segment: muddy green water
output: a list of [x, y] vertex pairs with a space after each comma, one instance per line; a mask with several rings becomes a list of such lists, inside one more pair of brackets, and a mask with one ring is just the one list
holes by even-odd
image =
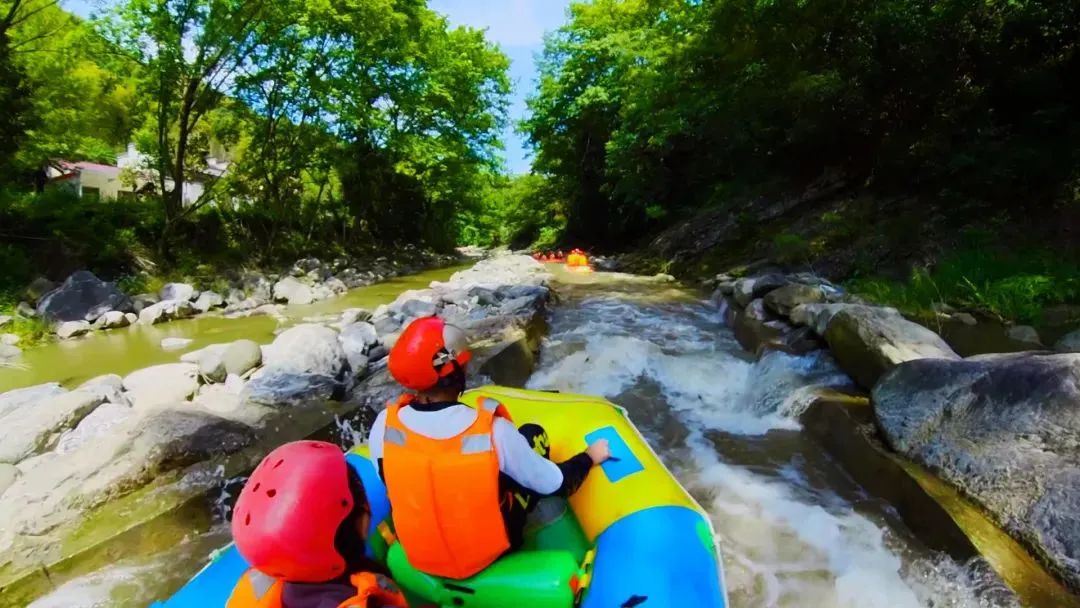
[[[373, 285], [355, 289], [340, 297], [322, 301], [309, 305], [288, 307], [283, 311], [286, 319], [282, 325], [271, 317], [261, 316], [232, 319], [212, 315], [151, 326], [139, 326], [94, 333], [80, 339], [52, 343], [25, 351], [17, 367], [0, 367], [0, 392], [47, 382], [59, 382], [66, 385], [74, 385], [103, 374], [123, 374], [152, 365], [176, 362], [181, 354], [215, 343], [228, 342], [244, 338], [266, 343], [272, 341], [275, 332], [281, 327], [302, 322], [306, 319], [330, 316], [349, 308], [373, 308], [389, 302], [406, 290], [427, 288], [432, 281], [446, 281], [453, 273], [469, 266], [461, 265], [393, 279]], [[192, 339], [191, 343], [182, 349], [167, 351], [160, 347], [162, 339], [170, 337]]]

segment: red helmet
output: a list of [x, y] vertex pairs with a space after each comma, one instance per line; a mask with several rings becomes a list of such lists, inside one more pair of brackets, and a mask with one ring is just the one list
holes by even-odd
[[[471, 358], [464, 332], [455, 326], [447, 324], [439, 317], [428, 317], [415, 320], [405, 329], [389, 353], [388, 368], [395, 380], [408, 389], [418, 391], [428, 390], [436, 386], [441, 378], [448, 376], [458, 367], [464, 367]], [[457, 366], [451, 364], [456, 362]]]
[[346, 563], [335, 547], [335, 537], [339, 527], [353, 509], [354, 501], [349, 485], [347, 463], [341, 450], [333, 444], [315, 441], [298, 441], [283, 445], [272, 452], [259, 464], [242, 490], [235, 506], [231, 528], [236, 546], [241, 554], [253, 568], [273, 577], [291, 582], [323, 582], [344, 575]]

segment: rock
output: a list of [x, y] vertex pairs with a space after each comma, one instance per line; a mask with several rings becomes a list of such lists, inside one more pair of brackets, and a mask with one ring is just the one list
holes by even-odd
[[13, 465], [5, 463], [0, 463], [0, 496], [15, 482], [19, 475], [19, 470]]
[[124, 317], [126, 321], [128, 326], [133, 325], [138, 321], [139, 317], [134, 313], [124, 313]]
[[18, 303], [15, 311], [17, 315], [26, 318], [33, 318], [37, 317], [37, 313], [36, 309], [26, 302], [22, 301]]
[[825, 296], [820, 287], [800, 284], [788, 284], [769, 292], [764, 298], [765, 306], [773, 312], [785, 317], [789, 316], [794, 308], [800, 305], [824, 302]]
[[962, 312], [951, 314], [952, 319], [954, 319], [960, 323], [967, 326], [973, 326], [977, 325], [977, 321], [974, 316], [968, 313]]
[[22, 356], [22, 350], [15, 346], [2, 343], [0, 343], [0, 361], [8, 361]]
[[58, 284], [44, 277], [38, 277], [29, 284], [25, 291], [25, 295], [31, 303], [36, 303], [45, 295], [59, 287]]
[[0, 335], [0, 344], [11, 346], [15, 346], [21, 341], [21, 337], [15, 334], [5, 333]]
[[351, 308], [343, 311], [340, 322], [342, 327], [350, 325], [354, 323], [370, 321], [373, 315], [370, 311], [362, 308]]
[[771, 342], [778, 340], [792, 329], [790, 325], [778, 319], [767, 310], [762, 299], [754, 299], [745, 309], [736, 312], [734, 324], [734, 331], [736, 338], [742, 347], [751, 353], [758, 354], [763, 346]]
[[401, 330], [402, 326], [401, 322], [391, 315], [388, 315], [380, 317], [377, 316], [372, 319], [372, 323], [376, 330], [379, 336], [384, 336], [396, 333]]
[[331, 277], [324, 282], [324, 286], [336, 295], [340, 295], [346, 293], [349, 288], [344, 282], [337, 278]]
[[438, 309], [437, 305], [429, 299], [410, 299], [402, 304], [400, 308], [401, 313], [409, 318], [427, 317], [435, 315]]
[[200, 313], [205, 313], [212, 309], [224, 306], [225, 302], [224, 298], [215, 292], [211, 291], [203, 291], [195, 301], [193, 305], [196, 311]]
[[345, 326], [338, 337], [351, 368], [356, 375], [361, 375], [366, 369], [371, 349], [379, 343], [379, 339], [376, 328], [369, 323], [362, 322]]
[[193, 340], [185, 338], [169, 337], [161, 340], [160, 345], [163, 350], [178, 350], [187, 347]]
[[784, 352], [792, 355], [801, 356], [827, 347], [824, 342], [810, 327], [801, 327], [785, 333], [779, 338], [771, 340], [765, 344], [765, 347]]
[[11, 315], [0, 315], [0, 329], [10, 324], [14, 319]]
[[250, 297], [263, 302], [268, 302], [273, 300], [272, 287], [272, 282], [266, 277], [257, 273], [249, 273], [242, 278], [241, 283], [242, 288]]
[[1036, 330], [1033, 327], [1024, 325], [1017, 325], [1009, 328], [1006, 332], [1007, 337], [1023, 345], [1023, 350], [1040, 350], [1045, 349]]
[[120, 328], [129, 326], [130, 322], [127, 315], [133, 313], [125, 313], [118, 311], [109, 311], [104, 314], [95, 321], [93, 325], [94, 329], [102, 330]]
[[246, 299], [245, 293], [241, 290], [236, 288], [232, 288], [227, 293], [225, 297], [225, 301], [230, 307], [238, 304]]
[[765, 276], [746, 278], [737, 280], [734, 285], [734, 300], [741, 306], [745, 307], [753, 300], [761, 297], [773, 290], [786, 285], [789, 281], [783, 275], [775, 274], [763, 275]]
[[299, 305], [310, 304], [315, 300], [311, 288], [292, 277], [286, 277], [275, 284], [273, 290], [274, 301], [284, 301], [291, 305]]
[[55, 332], [60, 339], [68, 339], [81, 336], [91, 331], [91, 324], [86, 321], [67, 321], [59, 324], [56, 329]]
[[1007, 531], [1041, 553], [1071, 586], [1080, 586], [1080, 453], [1076, 450], [1080, 442], [1080, 354], [1019, 353], [981, 356], [964, 360], [922, 359], [901, 364], [883, 376], [873, 393], [873, 407], [880, 427], [892, 448], [929, 468], [982, 504]]
[[0, 394], [0, 419], [11, 413], [29, 407], [53, 397], [68, 392], [58, 384], [54, 382], [8, 391]]
[[15, 464], [47, 447], [50, 439], [59, 433], [72, 428], [106, 400], [97, 392], [76, 390], [68, 393], [54, 396], [31, 407], [14, 412], [0, 419], [4, 432], [0, 437], [0, 462]]
[[273, 304], [265, 304], [255, 308], [255, 309], [251, 311], [250, 316], [269, 316], [281, 321], [285, 318], [278, 306]]
[[937, 334], [922, 326], [907, 320], [889, 309], [858, 305], [850, 305], [835, 313], [829, 320], [824, 336], [841, 368], [854, 378], [864, 388], [872, 388], [882, 374], [902, 362], [925, 358], [958, 359], [957, 355]]
[[265, 366], [253, 375], [245, 390], [245, 397], [254, 402], [266, 405], [294, 405], [302, 402], [328, 399], [342, 387], [341, 377], [347, 363], [344, 351], [339, 341], [337, 332], [325, 326], [306, 324], [291, 328], [282, 333], [265, 349], [264, 358]]
[[1059, 352], [1080, 352], [1080, 329], [1064, 336], [1056, 343], [1054, 348]]
[[535, 313], [542, 305], [543, 301], [534, 297], [526, 295], [503, 301], [499, 306], [497, 314], [510, 316]]
[[999, 319], [987, 317], [977, 318], [967, 313], [956, 313], [941, 320], [930, 328], [937, 330], [954, 351], [963, 357], [994, 353], [1002, 353], [1021, 352], [1045, 349], [1042, 344], [1018, 340], [1013, 337], [1025, 338], [1024, 331], [1010, 333], [1011, 328], [1002, 323]]
[[131, 300], [111, 283], [102, 281], [88, 271], [79, 271], [72, 274], [61, 286], [45, 295], [38, 304], [36, 312], [50, 321], [91, 321], [110, 310], [129, 311], [132, 306]]
[[226, 375], [242, 376], [262, 364], [262, 351], [259, 344], [251, 340], [244, 339], [232, 343], [222, 352], [221, 358]]
[[160, 301], [172, 300], [185, 301], [191, 301], [199, 294], [192, 285], [184, 283], [167, 283], [159, 290], [158, 294]]
[[229, 344], [214, 344], [198, 350], [186, 353], [180, 357], [182, 362], [197, 364], [200, 376], [207, 382], [223, 382], [227, 375], [224, 364], [223, 355]]
[[152, 325], [167, 320], [165, 316], [165, 306], [161, 303], [156, 303], [140, 310], [138, 323], [145, 325]]
[[140, 409], [154, 408], [187, 400], [193, 395], [198, 387], [198, 366], [188, 363], [173, 363], [154, 366], [133, 372], [124, 378], [123, 383], [133, 407]]
[[139, 324], [150, 325], [169, 320], [188, 318], [194, 315], [195, 309], [191, 302], [184, 300], [165, 300], [144, 308], [139, 314]]
[[468, 289], [469, 296], [477, 298], [479, 304], [485, 306], [497, 305], [501, 299], [494, 289], [481, 286], [476, 286]]
[[551, 291], [545, 286], [539, 285], [525, 285], [512, 285], [506, 288], [501, 288], [497, 290], [500, 295], [500, 299], [506, 299], [527, 298], [547, 302]]
[[88, 380], [78, 387], [78, 391], [90, 392], [101, 396], [104, 401], [130, 407], [130, 403], [123, 391], [123, 380], [119, 375], [113, 374], [106, 374]]
[[146, 293], [144, 294], [139, 294], [132, 297], [132, 308], [135, 313], [139, 313], [144, 309], [161, 301], [159, 297], [155, 294]]
[[97, 407], [79, 422], [78, 426], [62, 434], [57, 442], [54, 452], [62, 455], [73, 452], [83, 446], [109, 436], [116, 429], [129, 420], [135, 415], [135, 410], [129, 405], [125, 405], [112, 402], [106, 402]]

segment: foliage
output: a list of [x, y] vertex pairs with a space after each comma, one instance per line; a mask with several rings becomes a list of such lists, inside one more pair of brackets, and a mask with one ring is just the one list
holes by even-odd
[[1043, 308], [1053, 305], [1080, 301], [1080, 265], [1064, 260], [1057, 253], [1050, 251], [1032, 251], [1021, 254], [998, 252], [988, 249], [968, 249], [954, 254], [944, 259], [932, 269], [922, 268], [915, 269], [907, 282], [899, 282], [864, 278], [852, 280], [848, 286], [852, 291], [875, 301], [889, 304], [909, 312], [926, 311], [939, 302], [991, 312], [1004, 318], [1027, 322], [1036, 322]]
[[1080, 4], [1066, 0], [985, 1], [859, 0], [852, 2], [807, 2], [800, 0], [598, 0], [571, 5], [571, 22], [547, 38], [538, 90], [529, 101], [530, 117], [521, 125], [536, 153], [536, 169], [549, 176], [568, 204], [568, 232], [611, 244], [642, 236], [695, 210], [720, 203], [739, 213], [737, 200], [726, 196], [734, 183], [802, 185], [831, 168], [877, 190], [894, 190], [992, 205], [1018, 216], [1049, 208], [1056, 198], [1073, 196], [1080, 154], [1073, 143], [1080, 132], [1080, 99], [1074, 74], [1080, 70]]
[[542, 249], [553, 248], [562, 240], [566, 222], [562, 204], [548, 180], [539, 175], [532, 174], [508, 177], [494, 176], [486, 189], [482, 206], [459, 216], [459, 241], [465, 244], [488, 246], [504, 245], [516, 249]]

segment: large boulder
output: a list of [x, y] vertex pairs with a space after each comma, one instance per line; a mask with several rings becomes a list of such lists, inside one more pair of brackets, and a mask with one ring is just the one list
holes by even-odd
[[15, 346], [0, 342], [0, 362], [7, 361], [19, 358], [22, 354], [22, 350]]
[[371, 323], [359, 322], [345, 326], [339, 336], [344, 352], [352, 370], [356, 374], [362, 374], [368, 365], [370, 351], [380, 343], [376, 329]]
[[765, 345], [778, 340], [786, 333], [792, 330], [791, 326], [778, 318], [767, 310], [762, 299], [754, 299], [746, 308], [735, 312], [734, 331], [737, 340], [743, 348], [752, 353], [758, 354]]
[[70, 453], [89, 443], [99, 441], [113, 433], [123, 424], [130, 420], [136, 415], [136, 411], [130, 406], [112, 402], [106, 402], [95, 408], [79, 422], [77, 426], [63, 433], [59, 438], [54, 449], [57, 454], [65, 454]]
[[182, 283], [167, 283], [159, 290], [158, 295], [161, 301], [171, 300], [190, 301], [194, 299], [198, 294], [197, 290], [190, 284]]
[[91, 324], [86, 321], [68, 321], [58, 324], [55, 330], [56, 335], [61, 339], [69, 339], [81, 336], [90, 332], [92, 328]]
[[193, 303], [193, 305], [196, 311], [200, 313], [205, 313], [212, 309], [224, 306], [225, 302], [224, 297], [217, 293], [212, 291], [203, 291]]
[[221, 357], [226, 375], [242, 376], [262, 364], [262, 350], [259, 344], [251, 340], [244, 339], [231, 343], [223, 352]]
[[825, 295], [820, 286], [797, 284], [790, 284], [778, 288], [765, 295], [764, 304], [771, 311], [782, 316], [789, 316], [794, 308], [800, 305], [825, 302]]
[[58, 284], [44, 277], [38, 277], [31, 282], [27, 287], [25, 291], [25, 295], [30, 302], [36, 303], [44, 296], [58, 287]]
[[162, 300], [162, 301], [142, 309], [139, 313], [139, 323], [145, 325], [150, 325], [170, 320], [189, 318], [195, 314], [195, 309], [191, 302], [184, 300]]
[[89, 271], [78, 271], [73, 274], [58, 288], [43, 296], [37, 306], [37, 313], [49, 321], [93, 321], [106, 312], [113, 310], [126, 311], [131, 310], [132, 303], [129, 297], [121, 292], [113, 283], [102, 281]]
[[15, 482], [19, 475], [19, 470], [13, 465], [5, 463], [0, 463], [0, 496]]
[[266, 405], [293, 405], [304, 402], [329, 399], [344, 387], [343, 373], [347, 365], [347, 359], [338, 337], [338, 333], [326, 326], [311, 324], [304, 324], [289, 329], [279, 335], [264, 351], [264, 367], [254, 374], [245, 389], [244, 396], [253, 402]]
[[144, 309], [161, 301], [157, 294], [147, 293], [132, 296], [132, 308], [133, 312], [138, 313]]
[[985, 506], [1006, 530], [1040, 552], [1073, 587], [1080, 587], [1080, 382], [1080, 354], [1022, 353], [974, 357], [966, 360], [922, 359], [900, 364], [882, 378], [873, 392], [873, 407], [880, 427], [892, 448], [930, 468]]
[[97, 319], [93, 324], [93, 328], [101, 330], [106, 329], [111, 329], [127, 327], [130, 323], [126, 313], [119, 311], [108, 311]]
[[195, 393], [198, 386], [198, 366], [188, 363], [176, 363], [153, 366], [133, 372], [124, 378], [123, 385], [133, 406], [138, 409], [154, 408], [187, 400]]
[[922, 326], [907, 320], [891, 310], [871, 306], [851, 305], [838, 311], [829, 319], [824, 336], [840, 366], [862, 386], [868, 389], [872, 388], [883, 373], [903, 362], [924, 358], [959, 359], [957, 355], [937, 334]]
[[54, 396], [68, 392], [58, 384], [54, 382], [8, 391], [0, 394], [0, 419], [11, 413], [44, 401]]
[[1059, 352], [1080, 352], [1080, 330], [1077, 330], [1062, 337], [1054, 346], [1055, 350]]
[[102, 395], [94, 391], [78, 390], [54, 396], [40, 403], [11, 413], [0, 419], [0, 426], [5, 430], [0, 437], [0, 462], [4, 462], [14, 464], [46, 448], [52, 439], [56, 438], [58, 434], [73, 427], [106, 400]]
[[284, 301], [291, 305], [298, 305], [309, 304], [314, 301], [314, 295], [311, 288], [292, 277], [286, 277], [275, 284], [273, 290], [274, 301]]
[[787, 278], [782, 275], [776, 274], [763, 275], [764, 276], [739, 279], [735, 282], [733, 296], [737, 304], [745, 307], [753, 300], [762, 297], [770, 292], [783, 286], [789, 282]]

